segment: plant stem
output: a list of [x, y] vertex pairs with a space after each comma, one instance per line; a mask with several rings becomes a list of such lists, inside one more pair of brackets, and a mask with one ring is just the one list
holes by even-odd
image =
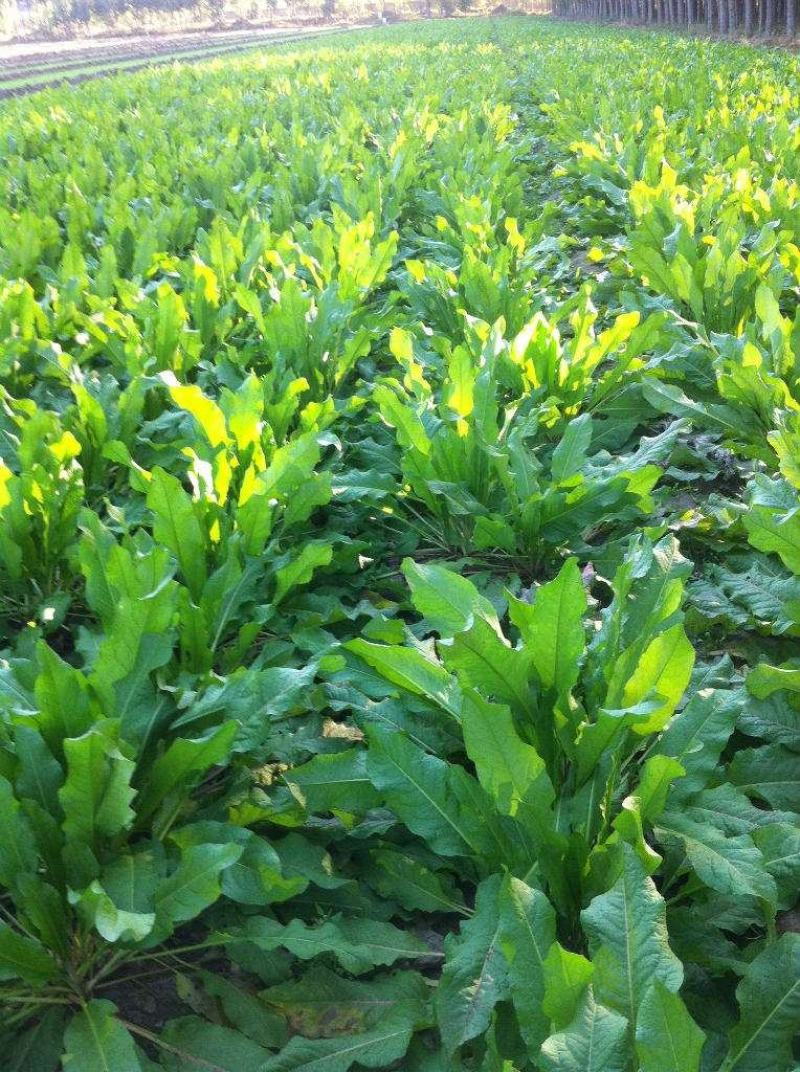
[[60, 998], [43, 996], [12, 996], [2, 995], [2, 1001], [5, 1003], [33, 1005], [68, 1005], [75, 1004], [77, 999]]
[[15, 916], [1, 905], [0, 906], [0, 912], [6, 919], [11, 927], [17, 929], [27, 937], [34, 941], [38, 941], [35, 935], [30, 932]]
[[218, 947], [228, 944], [232, 940], [230, 936], [221, 936], [217, 939], [190, 945], [176, 947], [172, 949], [167, 948], [154, 952], [131, 957], [129, 963], [140, 963], [144, 961], [162, 958], [171, 955], [211, 948]]
[[94, 989], [101, 980], [104, 979], [115, 970], [118, 965], [128, 959], [130, 955], [128, 951], [118, 951], [89, 979], [86, 985], [88, 991]]

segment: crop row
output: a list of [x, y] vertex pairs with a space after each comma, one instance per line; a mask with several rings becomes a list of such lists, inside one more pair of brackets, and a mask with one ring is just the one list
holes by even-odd
[[164, 63], [183, 62], [198, 62], [256, 49], [334, 33], [339, 31], [304, 31], [297, 34], [251, 33], [237, 37], [222, 36], [216, 41], [208, 38], [176, 46], [135, 48], [128, 53], [118, 48], [104, 52], [93, 50], [74, 58], [52, 59], [31, 63], [26, 61], [0, 66], [0, 97], [26, 94], [66, 82], [78, 82], [101, 76], [135, 71]]

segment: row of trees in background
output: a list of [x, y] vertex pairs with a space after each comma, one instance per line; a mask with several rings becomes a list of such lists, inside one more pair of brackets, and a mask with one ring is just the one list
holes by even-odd
[[797, 29], [797, 0], [553, 0], [553, 15], [578, 19], [595, 19], [639, 24], [700, 29], [724, 34], [741, 33], [747, 36], [759, 34], [769, 37], [784, 34], [795, 37]]
[[[398, 18], [441, 17], [465, 12], [477, 4], [495, 6], [502, 0], [0, 0], [0, 36], [34, 35], [54, 31], [61, 33], [82, 32], [89, 23], [111, 29], [158, 28], [183, 28], [198, 24], [213, 25], [229, 25], [244, 22], [281, 25], [326, 22], [348, 22], [391, 21]], [[550, 0], [507, 0], [515, 10], [543, 13], [549, 11]]]
[[[126, 29], [134, 28], [142, 21], [149, 29], [162, 24], [168, 28], [173, 22], [176, 28], [185, 28], [197, 23], [208, 25], [243, 22], [270, 23], [329, 21], [342, 14], [343, 7], [349, 15], [350, 0], [0, 0], [0, 33], [10, 36], [54, 31], [63, 33], [78, 32], [88, 24]], [[418, 6], [422, 4], [437, 10], [440, 3], [447, 4], [455, 0], [401, 0]], [[374, 0], [370, 5], [373, 17], [381, 9], [381, 0]], [[359, 0], [352, 7], [365, 7]]]

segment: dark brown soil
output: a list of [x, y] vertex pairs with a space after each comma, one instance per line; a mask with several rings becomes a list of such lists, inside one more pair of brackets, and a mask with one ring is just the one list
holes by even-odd
[[98, 995], [114, 1002], [123, 1018], [152, 1031], [158, 1031], [171, 1019], [185, 1015], [191, 1011], [178, 996], [173, 974], [167, 972], [140, 979], [122, 980], [105, 989]]

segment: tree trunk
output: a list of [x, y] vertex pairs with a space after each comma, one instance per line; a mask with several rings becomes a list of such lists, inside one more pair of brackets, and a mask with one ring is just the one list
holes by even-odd
[[796, 0], [786, 0], [786, 19], [785, 24], [786, 30], [786, 34], [793, 37], [796, 32]]
[[773, 36], [775, 28], [775, 0], [765, 0], [764, 5], [764, 34], [767, 36]]
[[717, 0], [718, 6], [718, 27], [719, 33], [723, 35], [727, 33], [727, 13], [726, 0]]

